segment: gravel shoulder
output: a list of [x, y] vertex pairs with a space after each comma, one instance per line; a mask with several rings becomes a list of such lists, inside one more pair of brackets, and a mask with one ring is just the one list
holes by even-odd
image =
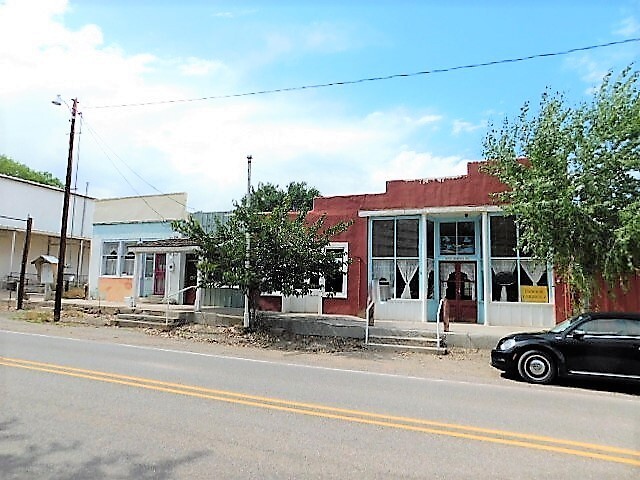
[[0, 311], [0, 329], [18, 332], [66, 337], [102, 342], [120, 343], [140, 346], [283, 362], [332, 368], [356, 370], [446, 380], [482, 383], [502, 383], [508, 381], [501, 377], [499, 372], [489, 366], [489, 351], [454, 348], [447, 355], [413, 352], [403, 352], [367, 348], [358, 340], [330, 337], [303, 336], [284, 333], [277, 335], [267, 332], [246, 332], [242, 327], [212, 326], [193, 324], [180, 327], [168, 332], [152, 329], [121, 328], [111, 325], [112, 317], [97, 312], [93, 313], [76, 310], [63, 310], [61, 322], [55, 324], [50, 321], [51, 311], [46, 309], [19, 311], [9, 309]]

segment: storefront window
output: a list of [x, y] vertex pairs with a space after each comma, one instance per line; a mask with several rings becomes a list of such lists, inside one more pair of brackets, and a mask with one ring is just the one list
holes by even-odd
[[492, 300], [498, 302], [512, 302], [549, 303], [549, 278], [547, 266], [528, 257], [523, 256], [517, 249], [518, 232], [513, 216], [490, 216]]
[[461, 222], [444, 222], [440, 223], [440, 255], [475, 255], [475, 222], [463, 221]]
[[388, 283], [392, 298], [415, 299], [419, 298], [419, 219], [408, 217], [400, 217], [392, 219], [372, 220], [372, 277], [375, 285]]

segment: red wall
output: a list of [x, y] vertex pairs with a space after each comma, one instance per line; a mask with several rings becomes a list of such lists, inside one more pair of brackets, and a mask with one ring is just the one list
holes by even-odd
[[479, 172], [479, 163], [469, 163], [467, 167], [467, 175], [442, 179], [400, 180], [386, 182], [386, 193], [325, 197], [319, 197], [314, 200], [314, 208], [308, 215], [309, 221], [316, 221], [321, 215], [326, 214], [326, 225], [333, 225], [341, 221], [354, 221], [347, 232], [335, 237], [333, 241], [344, 241], [349, 243], [349, 257], [353, 260], [348, 270], [348, 286], [347, 299], [333, 298], [325, 298], [322, 310], [328, 314], [364, 315], [368, 296], [367, 273], [368, 219], [357, 216], [360, 211], [399, 209], [416, 209], [428, 207], [471, 206], [490, 205], [494, 203], [490, 193], [504, 191], [505, 187], [496, 178]]
[[[619, 287], [612, 290], [607, 287], [603, 281], [601, 281], [599, 291], [591, 302], [590, 309], [597, 311], [609, 311], [640, 312], [640, 274], [630, 279], [629, 285], [626, 291]], [[565, 284], [560, 284], [556, 282], [556, 321], [560, 322], [571, 315], [571, 303], [567, 289]]]

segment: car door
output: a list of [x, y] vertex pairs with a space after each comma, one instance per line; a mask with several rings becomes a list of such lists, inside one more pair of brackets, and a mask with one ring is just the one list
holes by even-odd
[[622, 375], [633, 377], [640, 380], [640, 319], [630, 318], [620, 318], [618, 332], [621, 352], [624, 356], [624, 360], [622, 368]]
[[588, 320], [577, 325], [565, 335], [561, 349], [564, 356], [568, 373], [588, 375], [626, 375], [628, 368], [625, 364], [629, 357], [628, 343], [623, 336], [618, 333], [619, 329], [618, 319], [610, 318], [598, 318]]

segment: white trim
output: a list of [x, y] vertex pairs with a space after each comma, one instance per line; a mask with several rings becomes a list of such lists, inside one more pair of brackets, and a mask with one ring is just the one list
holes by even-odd
[[134, 245], [134, 246], [129, 247], [129, 250], [135, 253], [194, 253], [198, 247], [195, 246], [172, 246], [152, 247], [148, 247], [138, 246]]
[[485, 205], [483, 206], [461, 206], [439, 207], [429, 207], [414, 209], [399, 209], [377, 210], [370, 211], [366, 210], [362, 210], [358, 212], [358, 217], [374, 217], [378, 216], [382, 217], [387, 216], [399, 216], [439, 214], [475, 213], [492, 212], [503, 212], [500, 207], [492, 205]]
[[[331, 295], [323, 290], [321, 296], [325, 298], [335, 298], [346, 299], [348, 295], [348, 266], [343, 266], [343, 275], [342, 292], [335, 292]], [[341, 248], [343, 251], [343, 261], [346, 261], [349, 257], [349, 242], [329, 242], [326, 248], [332, 249], [336, 249]], [[324, 286], [326, 282], [324, 278], [320, 278], [320, 283]]]

